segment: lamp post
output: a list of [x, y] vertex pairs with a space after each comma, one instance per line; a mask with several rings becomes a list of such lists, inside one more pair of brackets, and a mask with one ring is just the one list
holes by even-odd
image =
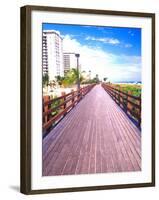
[[91, 80], [91, 70], [89, 70], [89, 80]]
[[80, 85], [79, 72], [79, 60], [80, 54], [75, 54], [75, 56], [77, 59], [77, 89], [80, 90]]

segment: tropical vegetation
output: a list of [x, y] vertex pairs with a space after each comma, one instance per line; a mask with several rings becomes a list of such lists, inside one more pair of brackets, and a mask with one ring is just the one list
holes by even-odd
[[116, 88], [121, 90], [122, 91], [128, 93], [126, 92], [130, 92], [133, 96], [140, 96], [141, 94], [141, 85], [135, 84], [113, 84], [114, 88], [115, 86]]
[[49, 81], [49, 77], [48, 74], [44, 74], [43, 77], [43, 87], [47, 87], [49, 84], [52, 88], [56, 85], [59, 85], [61, 87], [71, 87], [77, 84], [78, 78], [79, 78], [80, 85], [81, 84], [87, 84], [98, 83], [99, 81], [98, 75], [97, 73], [95, 77], [91, 79], [89, 76], [89, 78], [84, 77], [83, 73], [79, 72], [77, 69], [73, 68], [68, 71], [64, 73], [66, 74], [62, 77], [63, 76], [56, 76], [55, 79], [57, 80], [53, 81]]

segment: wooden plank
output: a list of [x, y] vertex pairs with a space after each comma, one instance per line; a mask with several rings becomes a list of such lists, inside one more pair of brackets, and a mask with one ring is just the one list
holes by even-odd
[[[79, 147], [81, 148], [81, 145], [83, 141], [83, 135], [84, 137], [83, 131], [84, 131], [83, 129], [85, 129], [85, 126], [83, 126], [85, 124], [81, 124], [81, 122], [77, 123], [80, 125], [75, 127], [77, 128], [76, 134], [74, 131], [75, 136], [72, 139], [72, 147], [70, 147], [70, 149], [67, 159], [67, 164], [64, 169], [63, 168], [62, 174], [66, 175], [69, 174], [73, 174], [73, 173], [75, 170], [75, 168], [73, 172], [72, 171], [72, 167], [73, 163], [77, 164], [78, 155], [77, 152], [77, 146], [80, 145]], [[81, 125], [82, 126], [82, 130], [81, 127]]]
[[97, 136], [96, 140], [96, 144], [97, 142], [96, 147], [96, 173], [101, 173], [102, 171], [102, 159], [101, 152], [102, 154], [101, 145], [101, 133], [100, 129], [101, 123], [100, 125], [98, 118], [96, 121], [96, 138]]
[[[133, 145], [136, 148], [134, 148], [139, 155], [141, 154], [141, 139], [139, 135], [139, 131], [136, 127], [136, 130], [131, 129], [130, 131], [130, 127], [134, 127], [133, 126], [132, 121], [131, 124], [132, 126], [128, 126], [128, 123], [130, 123], [130, 119], [129, 121], [126, 115], [124, 115], [126, 114], [121, 111], [123, 110], [119, 110], [115, 112], [116, 116], [117, 123], [119, 119], [119, 125], [123, 127], [124, 129], [123, 134], [127, 137], [129, 141], [131, 141]], [[134, 134], [138, 131], [138, 135]], [[123, 116], [121, 115], [124, 114]]]
[[86, 124], [86, 128], [84, 133], [85, 137], [84, 137], [82, 149], [83, 151], [83, 158], [84, 156], [83, 161], [83, 163], [81, 169], [81, 173], [88, 173], [89, 171], [88, 172], [89, 168], [89, 159], [90, 155], [89, 148], [89, 142], [91, 131], [90, 133], [91, 125], [91, 121], [88, 121]]
[[[64, 145], [71, 141], [70, 137], [71, 138], [74, 138], [74, 132], [69, 131], [72, 127], [76, 127], [78, 131], [78, 127], [79, 129], [80, 128], [80, 124], [79, 123], [80, 119], [78, 117], [73, 121], [71, 122], [73, 123], [66, 123], [66, 125], [61, 132], [63, 133], [59, 136], [61, 137], [57, 139], [55, 143], [51, 147], [47, 153], [46, 155], [45, 153], [45, 158], [48, 160], [44, 160], [44, 163], [48, 162], [47, 163], [47, 168], [50, 168], [51, 171], [54, 165], [54, 163], [58, 162], [58, 157], [60, 157], [59, 160], [62, 159], [61, 154], [63, 154], [63, 149]], [[66, 159], [66, 154], [65, 157]], [[79, 124], [79, 127], [78, 126]]]
[[[132, 160], [131, 160], [126, 148], [123, 136], [122, 137], [122, 132], [120, 131], [117, 123], [114, 123], [114, 118], [112, 114], [111, 119], [111, 124], [113, 128], [114, 136], [116, 138], [115, 143], [116, 141], [116, 147], [118, 150], [118, 156], [120, 156], [120, 161], [119, 161], [122, 168], [122, 171], [134, 171], [134, 167], [132, 163]], [[121, 153], [121, 157], [120, 155]]]
[[[46, 137], [43, 141], [43, 157], [45, 157], [45, 156], [55, 143], [56, 140], [60, 137], [62, 137], [62, 134], [64, 130], [64, 128], [68, 127], [69, 129], [72, 125], [72, 120], [76, 121], [78, 118], [77, 112], [70, 113], [72, 112], [70, 112], [65, 118], [65, 122], [63, 119], [60, 123], [60, 126], [58, 126], [54, 127], [54, 128]], [[75, 112], [76, 108], [74, 108], [74, 110]]]
[[77, 140], [74, 144], [76, 148], [75, 148], [74, 152], [74, 156], [70, 159], [72, 159], [72, 165], [71, 163], [70, 173], [75, 174], [76, 174], [76, 170], [78, 163], [78, 162], [80, 155], [81, 148], [83, 140], [84, 135], [83, 132], [85, 128], [82, 123], [81, 126], [81, 127], [79, 136]]
[[90, 143], [91, 141], [90, 151], [89, 166], [89, 173], [95, 173], [96, 168], [95, 165], [95, 152], [96, 154], [95, 149], [95, 130], [94, 132], [95, 128], [95, 124], [93, 119], [92, 121], [92, 137]]
[[139, 169], [140, 167], [138, 165], [138, 154], [137, 156], [136, 152], [132, 146], [131, 140], [129, 140], [124, 128], [126, 128], [122, 126], [119, 120], [119, 119], [120, 118], [115, 116], [116, 121], [117, 125], [117, 127], [116, 127], [118, 132], [122, 138], [123, 144], [126, 151], [130, 160], [132, 163], [134, 167], [134, 169]]
[[76, 174], [99, 173], [104, 173], [121, 172], [141, 170], [141, 136], [140, 132], [133, 124], [127, 116], [122, 110], [111, 98], [99, 84], [93, 88], [77, 106], [71, 110], [71, 111], [43, 140], [43, 176], [58, 175]]

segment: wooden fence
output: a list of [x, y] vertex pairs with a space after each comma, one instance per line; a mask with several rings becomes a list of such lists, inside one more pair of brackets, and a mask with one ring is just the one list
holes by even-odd
[[136, 122], [135, 124], [139, 127], [141, 127], [141, 96], [137, 97], [138, 96], [133, 96], [130, 91], [128, 93], [121, 91], [121, 90], [114, 87], [108, 84], [104, 84], [103, 82], [102, 86], [117, 104]]
[[85, 95], [96, 85], [94, 84], [93, 84], [82, 88], [80, 88], [80, 90], [73, 91], [73, 89], [70, 93], [66, 94], [64, 93], [66, 92], [62, 92], [62, 96], [52, 99], [50, 99], [50, 96], [44, 96], [43, 99], [43, 134], [47, 133], [54, 125], [70, 111]]

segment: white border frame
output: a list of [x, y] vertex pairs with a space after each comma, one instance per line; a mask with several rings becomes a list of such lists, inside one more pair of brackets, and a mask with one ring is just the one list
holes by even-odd
[[[32, 183], [31, 187], [33, 190], [46, 189], [64, 188], [75, 187], [81, 187], [105, 185], [131, 184], [136, 183], [150, 183], [152, 179], [151, 174], [151, 147], [152, 143], [151, 138], [151, 132], [152, 128], [151, 119], [152, 118], [151, 113], [152, 94], [151, 87], [152, 82], [151, 77], [151, 66], [152, 62], [151, 53], [152, 51], [151, 42], [152, 34], [151, 36], [152, 25], [151, 18], [106, 15], [70, 13], [65, 13], [65, 17], [63, 12], [32, 11], [32, 28], [31, 26], [32, 34], [31, 36], [32, 40], [31, 50], [32, 54], [31, 56], [32, 58], [32, 73], [31, 71], [32, 77], [32, 97], [31, 101], [32, 107], [31, 117], [32, 121], [31, 138], [32, 143], [31, 145], [32, 149], [31, 164], [32, 162], [31, 171], [31, 183]], [[38, 133], [42, 133], [42, 123], [41, 119], [42, 101], [42, 68], [38, 67], [41, 66], [42, 28], [42, 22], [49, 23], [57, 23], [74, 24], [106, 26], [131, 27], [137, 27], [142, 28], [142, 100], [142, 117], [142, 172], [129, 172], [104, 174], [81, 175], [42, 177], [42, 136]]]

